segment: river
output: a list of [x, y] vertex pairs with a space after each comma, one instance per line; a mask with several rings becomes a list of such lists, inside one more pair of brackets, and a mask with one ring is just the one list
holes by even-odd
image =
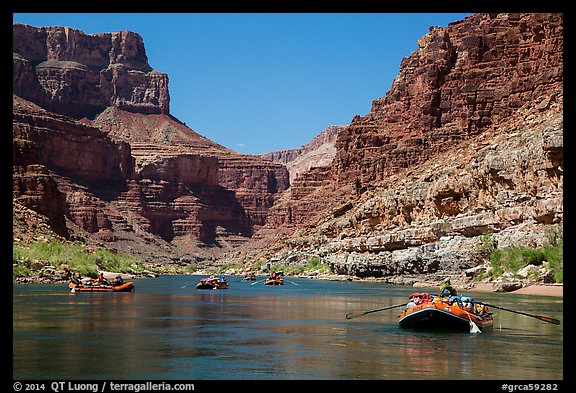
[[399, 327], [396, 319], [402, 308], [373, 313], [349, 321], [344, 317], [347, 313], [405, 303], [410, 293], [437, 290], [388, 285], [371, 282], [344, 282], [290, 278], [283, 286], [271, 287], [259, 282], [243, 282], [241, 277], [227, 277], [231, 288], [219, 290], [197, 290], [194, 286], [199, 276], [164, 276], [157, 278], [136, 279], [134, 293], [69, 293], [66, 284], [34, 285], [13, 285], [13, 380], [261, 380], [265, 379], [302, 380], [559, 380], [563, 380], [563, 299], [558, 297], [488, 293], [461, 293], [494, 305], [535, 315], [549, 316], [561, 320], [561, 325], [553, 325], [530, 317], [495, 309], [494, 329], [481, 333], [431, 332], [406, 330]]

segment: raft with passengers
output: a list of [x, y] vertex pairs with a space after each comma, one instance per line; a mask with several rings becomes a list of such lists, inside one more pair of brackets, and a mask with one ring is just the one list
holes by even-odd
[[196, 285], [196, 289], [226, 289], [229, 287], [226, 277], [222, 276], [219, 277], [212, 274], [209, 278], [201, 278], [199, 282]]
[[483, 331], [493, 327], [493, 317], [487, 306], [481, 303], [476, 303], [473, 298], [469, 297], [451, 296], [436, 296], [429, 293], [414, 293], [409, 296], [409, 301], [406, 305], [405, 311], [398, 316], [398, 322], [401, 328], [443, 330], [470, 331], [477, 329]]
[[73, 272], [69, 283], [70, 293], [95, 292], [133, 292], [135, 288], [134, 283], [130, 281], [126, 282], [120, 274], [115, 277], [112, 281], [108, 281], [101, 272], [97, 280], [89, 277], [83, 278]]
[[277, 272], [273, 271], [268, 278], [264, 281], [264, 285], [272, 285], [270, 286], [284, 285], [284, 273], [282, 272]]
[[450, 284], [450, 280], [446, 279], [440, 289], [440, 294], [436, 295], [428, 293], [414, 293], [409, 296], [409, 302], [371, 310], [347, 313], [346, 318], [351, 319], [375, 312], [388, 310], [405, 306], [405, 310], [397, 317], [400, 328], [413, 329], [467, 331], [477, 333], [493, 328], [493, 315], [487, 307], [495, 308], [535, 318], [552, 324], [559, 325], [561, 321], [546, 316], [534, 315], [497, 306], [483, 302], [477, 301], [468, 296], [458, 296], [456, 289]]

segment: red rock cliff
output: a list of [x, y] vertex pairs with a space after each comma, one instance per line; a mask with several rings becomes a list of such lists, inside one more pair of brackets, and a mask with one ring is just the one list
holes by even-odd
[[156, 254], [158, 261], [202, 254], [208, 256], [244, 243], [266, 221], [267, 213], [277, 196], [289, 186], [289, 173], [283, 165], [272, 163], [255, 156], [242, 155], [225, 148], [196, 133], [169, 114], [168, 77], [164, 74], [153, 70], [149, 67], [141, 36], [130, 32], [87, 35], [78, 30], [62, 27], [38, 28], [14, 24], [13, 85], [14, 89], [13, 146], [14, 201], [47, 216], [53, 229], [61, 235], [106, 241], [112, 246], [143, 255], [146, 260]]
[[37, 27], [15, 24], [13, 28], [13, 93], [40, 105], [45, 109], [79, 119], [83, 117], [91, 118], [109, 106], [142, 113], [169, 113], [168, 78], [166, 74], [154, 70], [149, 66], [142, 38], [138, 34], [126, 31], [88, 35], [79, 30], [66, 27]]
[[531, 105], [544, 109], [563, 98], [563, 19], [562, 14], [476, 14], [443, 28], [431, 26], [429, 32], [418, 41], [419, 48], [401, 61], [399, 73], [387, 95], [373, 101], [371, 112], [363, 116], [356, 116], [350, 125], [339, 132], [336, 142], [336, 152], [330, 171], [314, 169], [294, 181], [291, 190], [291, 197], [284, 197], [281, 204], [274, 209], [271, 219], [275, 228], [282, 223], [291, 226], [295, 222], [306, 223], [318, 215], [320, 206], [325, 213], [345, 202], [341, 199], [360, 191], [375, 181], [384, 181], [389, 177], [450, 150], [490, 129], [494, 129], [517, 114], [521, 108]]
[[561, 14], [476, 14], [445, 28], [431, 27], [429, 33], [418, 41], [419, 48], [401, 62], [399, 73], [385, 97], [374, 100], [370, 114], [356, 117], [347, 129], [339, 134], [334, 172], [339, 181], [352, 181], [359, 179], [362, 185], [388, 176], [450, 149], [455, 145], [471, 138], [513, 116], [525, 103], [530, 102], [544, 106], [562, 92], [563, 76], [563, 19]]
[[317, 168], [301, 175], [270, 212], [269, 226], [254, 236], [261, 243], [278, 241], [273, 235], [284, 229], [283, 242], [274, 245], [275, 253], [255, 255], [252, 259], [268, 259], [270, 266], [303, 263], [314, 257], [329, 265], [333, 272], [364, 277], [382, 277], [393, 283], [411, 284], [424, 278], [430, 286], [441, 277], [452, 276], [463, 281], [482, 269], [484, 255], [479, 251], [488, 239], [498, 248], [514, 245], [541, 246], [546, 240], [548, 231], [562, 231], [563, 213], [563, 14], [476, 14], [443, 28], [434, 27], [418, 41], [419, 48], [401, 62], [399, 73], [387, 95], [374, 101], [370, 114], [355, 117], [350, 125], [340, 132], [336, 143], [337, 151], [331, 168], [321, 171]]

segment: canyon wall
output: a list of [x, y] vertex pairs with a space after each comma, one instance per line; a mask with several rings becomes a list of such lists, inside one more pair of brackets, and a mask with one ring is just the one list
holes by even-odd
[[65, 238], [99, 242], [156, 261], [193, 260], [197, 254], [204, 258], [212, 258], [223, 250], [232, 249], [245, 242], [266, 220], [267, 212], [278, 195], [289, 187], [289, 175], [285, 166], [231, 151], [198, 134], [169, 114], [168, 76], [149, 67], [142, 39], [138, 34], [125, 31], [113, 33], [87, 35], [78, 30], [65, 27], [35, 27], [15, 24], [13, 40], [13, 202], [46, 215], [54, 231]]
[[399, 73], [387, 94], [382, 98], [373, 101], [371, 112], [363, 117], [358, 116], [338, 137], [334, 171], [340, 181], [352, 181], [359, 179], [362, 184], [385, 179], [389, 175], [429, 159], [438, 153], [446, 151], [460, 142], [473, 138], [489, 128], [494, 128], [529, 104], [545, 107], [563, 93], [563, 19], [561, 14], [535, 14], [477, 14], [443, 28], [430, 26], [430, 32], [418, 41], [418, 49], [402, 60]]
[[300, 174], [310, 170], [313, 168], [330, 166], [336, 153], [336, 140], [339, 133], [346, 127], [344, 126], [333, 125], [329, 126], [317, 135], [308, 143], [296, 149], [288, 149], [259, 155], [262, 159], [284, 164], [287, 168], [290, 174], [290, 182], [292, 183]]
[[112, 106], [142, 113], [169, 113], [168, 75], [151, 69], [148, 63], [143, 41], [139, 34], [127, 31], [86, 35], [82, 31], [66, 27], [38, 27], [16, 24], [13, 27], [13, 90], [14, 94], [31, 101], [50, 111], [70, 116], [79, 119], [83, 117], [92, 118], [107, 107]]
[[275, 263], [305, 264], [310, 257], [318, 257], [338, 273], [364, 277], [386, 277], [391, 281], [400, 275], [459, 274], [482, 263], [480, 244], [488, 235], [500, 248], [512, 243], [534, 245], [543, 243], [551, 227], [561, 229], [563, 218], [563, 17], [559, 14], [476, 14], [443, 28], [431, 26], [428, 33], [418, 41], [418, 49], [402, 60], [399, 72], [388, 94], [373, 101], [371, 112], [356, 118], [338, 134], [335, 157], [330, 168], [315, 169], [300, 175], [269, 214], [270, 231], [255, 234], [260, 241], [285, 228], [284, 246], [259, 256]]
[[151, 260], [189, 262], [198, 260], [255, 262], [267, 259], [269, 265], [304, 264], [312, 257], [320, 258], [334, 273], [360, 277], [380, 277], [395, 283], [410, 283], [424, 276], [433, 281], [439, 274], [462, 278], [483, 263], [482, 244], [488, 241], [500, 248], [511, 244], [542, 245], [550, 231], [563, 227], [563, 14], [509, 13], [501, 14], [476, 14], [442, 27], [433, 26], [418, 42], [418, 49], [403, 59], [391, 89], [372, 103], [371, 111], [345, 126], [335, 126], [315, 142], [296, 150], [271, 153], [264, 158], [239, 154], [204, 138], [169, 114], [168, 76], [149, 68], [141, 37], [129, 32], [89, 35], [70, 28], [14, 25], [13, 86], [14, 90], [13, 201], [43, 214], [56, 233], [71, 239], [96, 240]]

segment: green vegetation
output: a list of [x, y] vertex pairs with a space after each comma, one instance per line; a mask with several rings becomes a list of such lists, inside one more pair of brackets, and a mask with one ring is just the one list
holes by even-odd
[[221, 266], [217, 269], [216, 274], [223, 274], [230, 270], [241, 270], [245, 268], [244, 264], [238, 263], [228, 263]]
[[97, 277], [99, 270], [123, 273], [140, 273], [145, 270], [143, 262], [127, 254], [115, 252], [107, 249], [99, 248], [92, 251], [86, 249], [85, 245], [61, 242], [54, 240], [38, 241], [27, 246], [13, 245], [13, 277], [32, 275], [49, 263], [56, 268], [63, 264], [67, 264], [71, 271], [77, 272], [84, 276]]
[[35, 68], [60, 68], [73, 69], [82, 71], [86, 71], [89, 69], [84, 65], [74, 61], [65, 61], [52, 59], [48, 59], [38, 64]]
[[491, 269], [489, 274], [493, 277], [498, 277], [506, 272], [510, 272], [514, 273], [528, 265], [534, 265], [538, 266], [547, 261], [548, 268], [552, 273], [556, 282], [563, 283], [563, 234], [561, 229], [555, 228], [549, 230], [547, 234], [547, 242], [540, 248], [536, 248], [524, 246], [513, 246], [500, 249], [495, 248], [489, 234], [483, 236], [481, 248], [487, 252], [490, 263]]
[[327, 274], [331, 273], [328, 265], [322, 262], [319, 257], [314, 256], [308, 260], [306, 265], [294, 266], [296, 267], [287, 266], [283, 269], [285, 273], [291, 275], [297, 275], [302, 274], [306, 272], [317, 271], [321, 273]]

